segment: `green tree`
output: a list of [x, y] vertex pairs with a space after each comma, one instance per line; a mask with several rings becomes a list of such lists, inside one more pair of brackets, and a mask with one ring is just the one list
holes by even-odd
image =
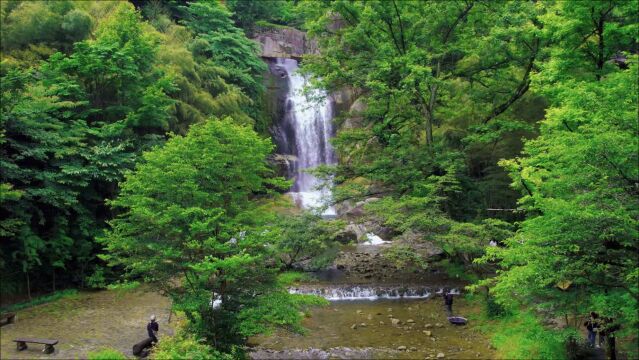
[[[506, 242], [506, 248], [490, 248], [482, 262], [496, 261], [502, 269], [497, 277], [484, 281], [502, 304], [514, 305], [533, 305], [549, 313], [577, 320], [591, 309], [614, 321], [607, 327], [621, 324], [626, 333], [633, 332], [639, 325], [636, 310], [639, 299], [637, 256], [639, 245], [637, 191], [639, 184], [637, 125], [637, 57], [624, 52], [625, 48], [637, 39], [637, 4], [609, 1], [586, 3], [561, 2], [550, 4], [547, 14], [541, 19], [549, 30], [547, 36], [556, 37], [549, 60], [542, 64], [542, 70], [535, 78], [533, 86], [547, 97], [551, 105], [541, 126], [539, 138], [526, 142], [523, 156], [502, 162], [511, 174], [513, 185], [525, 195], [519, 201], [528, 214], [516, 234]], [[624, 54], [625, 62], [616, 64], [607, 59], [616, 54]], [[557, 34], [551, 31], [560, 27], [568, 32]]]
[[38, 61], [43, 60], [57, 50], [67, 52], [71, 50], [74, 42], [87, 38], [91, 33], [94, 23], [94, 18], [87, 11], [88, 5], [66, 0], [59, 1], [2, 1], [2, 15], [0, 19], [3, 31], [1, 35], [3, 56], [15, 57], [22, 66], [35, 65]]
[[256, 26], [263, 22], [281, 25], [292, 25], [289, 23], [294, 22], [294, 0], [264, 0], [260, 1], [240, 0], [230, 0], [225, 3], [232, 12], [237, 26], [244, 29], [249, 33], [253, 32]]
[[239, 28], [235, 26], [231, 18], [231, 12], [222, 4], [216, 1], [207, 1], [205, 2], [193, 2], [183, 8], [185, 14], [183, 22], [195, 34], [195, 41], [191, 43], [190, 47], [195, 56], [209, 59], [216, 65], [227, 69], [228, 73], [227, 81], [237, 86], [253, 101], [252, 106], [246, 107], [247, 112], [257, 119], [259, 100], [264, 90], [262, 82], [262, 73], [266, 70], [266, 66], [258, 55], [257, 45], [245, 36], [244, 32]]
[[[102, 111], [89, 114], [89, 122], [109, 126], [108, 130], [117, 136], [130, 135], [132, 130], [139, 135], [158, 133], [162, 134], [170, 128], [169, 108], [173, 104], [167, 94], [175, 89], [170, 79], [161, 71], [154, 69], [159, 40], [155, 33], [145, 30], [140, 16], [130, 4], [122, 3], [97, 27], [95, 40], [88, 40], [77, 43], [72, 54], [68, 56], [58, 53], [52, 56], [43, 70], [50, 73], [47, 85], [64, 80], [77, 82], [79, 86], [80, 94], [85, 95], [93, 108], [97, 108]], [[78, 91], [66, 95], [71, 96], [78, 95]]]
[[[29, 273], [32, 268], [42, 265], [60, 268], [70, 256], [73, 241], [66, 235], [76, 223], [68, 219], [79, 205], [80, 193], [90, 179], [90, 169], [83, 167], [86, 163], [81, 153], [87, 149], [84, 140], [88, 131], [86, 123], [74, 112], [83, 107], [84, 103], [63, 100], [57, 94], [57, 89], [51, 89], [33, 81], [30, 72], [17, 69], [2, 71], [2, 115], [0, 119], [3, 131], [2, 136], [1, 164], [2, 169], [1, 182], [8, 191], [2, 202], [2, 237], [12, 240], [3, 247], [3, 257], [19, 263], [19, 268], [27, 277], [27, 293], [30, 294]], [[78, 242], [88, 240], [78, 237]], [[55, 268], [52, 272], [55, 280]]]
[[[424, 189], [437, 182], [447, 187], [446, 200], [439, 203], [447, 215], [459, 220], [468, 220], [487, 215], [485, 208], [511, 208], [516, 195], [507, 189], [508, 182], [504, 172], [495, 166], [497, 159], [516, 154], [519, 149], [521, 136], [531, 134], [533, 118], [520, 116], [515, 110], [522, 105], [538, 106], [528, 94], [531, 74], [545, 44], [539, 36], [538, 12], [533, 3], [458, 1], [434, 2], [412, 1], [350, 1], [318, 2], [300, 2], [299, 9], [307, 18], [309, 33], [319, 41], [321, 55], [307, 57], [304, 68], [321, 78], [318, 84], [329, 89], [355, 87], [361, 107], [359, 124], [349, 124], [339, 131], [334, 143], [342, 161], [336, 170], [337, 195], [341, 186], [361, 177], [370, 181], [360, 189], [364, 195], [376, 192], [382, 187], [389, 193], [424, 196]], [[355, 196], [352, 186], [346, 196]]]
[[321, 215], [305, 212], [298, 215], [283, 215], [276, 224], [281, 233], [277, 242], [276, 251], [286, 268], [290, 268], [296, 262], [303, 260], [311, 260], [310, 268], [320, 268], [332, 260], [332, 256], [336, 255], [336, 238], [339, 232], [345, 225], [343, 221], [328, 220], [322, 219]]
[[271, 214], [256, 202], [260, 197], [266, 200], [273, 191], [289, 185], [282, 179], [273, 177], [265, 157], [274, 149], [269, 139], [262, 139], [250, 128], [234, 124], [231, 119], [220, 120], [210, 119], [204, 123], [193, 125], [186, 136], [173, 136], [165, 146], [144, 154], [144, 160], [121, 184], [120, 196], [110, 203], [121, 215], [110, 221], [111, 229], [102, 240], [109, 252], [104, 258], [113, 266], [124, 266], [130, 275], [156, 282], [170, 294], [177, 309], [185, 312], [192, 330], [218, 348], [223, 349], [275, 324], [293, 324], [300, 319], [297, 310], [307, 302], [305, 297], [291, 297], [276, 284], [273, 247], [278, 233], [266, 225]]
[[160, 33], [161, 42], [157, 55], [157, 65], [171, 75], [173, 83], [180, 89], [169, 94], [175, 101], [174, 120], [175, 126], [172, 130], [183, 135], [191, 124], [203, 121], [210, 116], [223, 117], [230, 116], [237, 122], [243, 124], [254, 124], [255, 120], [245, 113], [245, 109], [251, 105], [251, 100], [236, 86], [228, 83], [229, 71], [207, 58], [200, 56], [195, 56], [191, 50], [193, 44], [198, 42], [190, 31], [184, 26], [173, 23], [168, 16], [169, 10], [163, 8], [159, 2], [154, 2], [147, 5], [143, 10], [149, 21]]

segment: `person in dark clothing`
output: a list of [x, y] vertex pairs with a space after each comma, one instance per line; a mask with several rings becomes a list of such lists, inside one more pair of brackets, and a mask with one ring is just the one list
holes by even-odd
[[148, 335], [153, 341], [153, 343], [158, 343], [157, 334], [159, 330], [159, 325], [156, 321], [156, 319], [155, 315], [151, 315], [149, 323], [147, 325], [147, 329]]
[[588, 332], [587, 339], [589, 346], [594, 347], [597, 333], [599, 327], [598, 314], [594, 312], [590, 312], [590, 317], [584, 324]]
[[451, 292], [447, 291], [443, 291], [442, 293], [443, 299], [444, 297], [444, 302], [448, 316], [452, 316], [453, 312], [452, 311], [453, 299], [453, 295]]

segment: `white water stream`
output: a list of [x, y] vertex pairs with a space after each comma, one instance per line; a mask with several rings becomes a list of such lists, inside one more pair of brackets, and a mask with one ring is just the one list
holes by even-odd
[[[285, 105], [285, 121], [289, 122], [293, 131], [295, 155], [297, 159], [296, 165], [291, 169], [294, 182], [290, 195], [298, 206], [308, 209], [315, 209], [325, 207], [330, 200], [330, 190], [325, 186], [320, 188], [322, 181], [306, 171], [325, 164], [331, 165], [336, 163], [334, 152], [329, 140], [333, 133], [332, 123], [333, 113], [333, 107], [326, 94], [318, 90], [310, 90], [304, 94], [307, 79], [298, 72], [298, 64], [296, 60], [290, 59], [278, 59], [276, 64], [288, 74], [288, 92]], [[322, 216], [335, 216], [335, 210], [331, 205], [323, 209]]]
[[[289, 288], [289, 293], [294, 294], [303, 294], [320, 296], [330, 301], [353, 300], [379, 300], [386, 299], [390, 300], [399, 299], [423, 299], [428, 298], [434, 295], [441, 295], [444, 288], [434, 288], [419, 286], [401, 287], [403, 286], [377, 286], [355, 285], [326, 285], [321, 287], [313, 286], [305, 286]], [[455, 295], [460, 295], [459, 289], [453, 289], [449, 291]]]

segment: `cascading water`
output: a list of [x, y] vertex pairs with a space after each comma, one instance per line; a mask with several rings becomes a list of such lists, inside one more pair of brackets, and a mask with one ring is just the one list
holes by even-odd
[[[298, 72], [298, 61], [291, 59], [277, 59], [277, 66], [286, 73], [288, 80], [288, 91], [285, 103], [285, 109], [282, 127], [290, 130], [283, 142], [287, 142], [286, 146], [295, 156], [297, 160], [294, 166], [289, 167], [289, 176], [295, 179], [290, 194], [298, 206], [308, 209], [320, 208], [326, 204], [330, 198], [330, 192], [327, 187], [317, 188], [323, 184], [319, 179], [306, 171], [324, 164], [330, 165], [336, 162], [333, 149], [329, 141], [333, 133], [332, 123], [333, 113], [333, 107], [326, 94], [318, 90], [310, 90], [307, 94], [303, 93], [307, 80], [303, 75]], [[331, 205], [322, 211], [324, 216], [335, 216], [335, 210]]]
[[[378, 300], [385, 299], [389, 300], [398, 299], [423, 299], [431, 297], [433, 294], [442, 295], [443, 288], [435, 289], [428, 287], [421, 286], [415, 287], [391, 286], [361, 286], [357, 285], [343, 286], [330, 285], [318, 287], [310, 286], [295, 287], [289, 288], [289, 293], [294, 294], [299, 294], [314, 295], [322, 297], [330, 301], [351, 300]], [[453, 288], [450, 292], [459, 296], [459, 290]]]

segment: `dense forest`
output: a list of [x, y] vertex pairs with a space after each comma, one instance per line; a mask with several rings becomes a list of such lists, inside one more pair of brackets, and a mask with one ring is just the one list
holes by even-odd
[[[482, 304], [489, 321], [517, 321], [526, 324], [494, 341], [499, 357], [575, 358], [584, 318], [591, 310], [599, 314], [608, 357], [615, 358], [615, 347], [628, 358], [638, 357], [639, 299], [639, 138], [638, 102], [639, 6], [635, 0], [568, 1], [230, 0], [42, 1], [1, 0], [1, 82], [0, 271], [2, 306], [64, 289], [103, 289], [139, 281], [167, 295], [186, 323], [174, 337], [161, 341], [152, 354], [157, 358], [245, 358], [247, 339], [283, 327], [303, 334], [302, 320], [327, 301], [317, 296], [289, 293], [288, 287], [308, 275], [289, 271], [305, 260], [313, 271], [328, 268], [344, 245], [352, 218], [342, 214], [328, 218], [319, 211], [296, 208], [286, 194], [294, 183], [272, 163], [278, 147], [272, 133], [277, 119], [271, 107], [270, 66], [254, 39], [258, 33], [300, 29], [316, 49], [298, 59], [311, 88], [349, 97], [349, 104], [335, 109], [333, 147], [338, 161], [311, 170], [333, 193], [325, 205], [343, 209], [362, 203], [360, 221], [383, 229], [393, 241], [381, 254], [399, 268], [417, 272], [438, 269], [463, 280], [470, 300]], [[442, 249], [437, 259], [422, 255], [425, 244]], [[499, 347], [509, 335], [520, 347], [514, 350]], [[564, 327], [550, 326], [547, 319], [565, 319]]]

